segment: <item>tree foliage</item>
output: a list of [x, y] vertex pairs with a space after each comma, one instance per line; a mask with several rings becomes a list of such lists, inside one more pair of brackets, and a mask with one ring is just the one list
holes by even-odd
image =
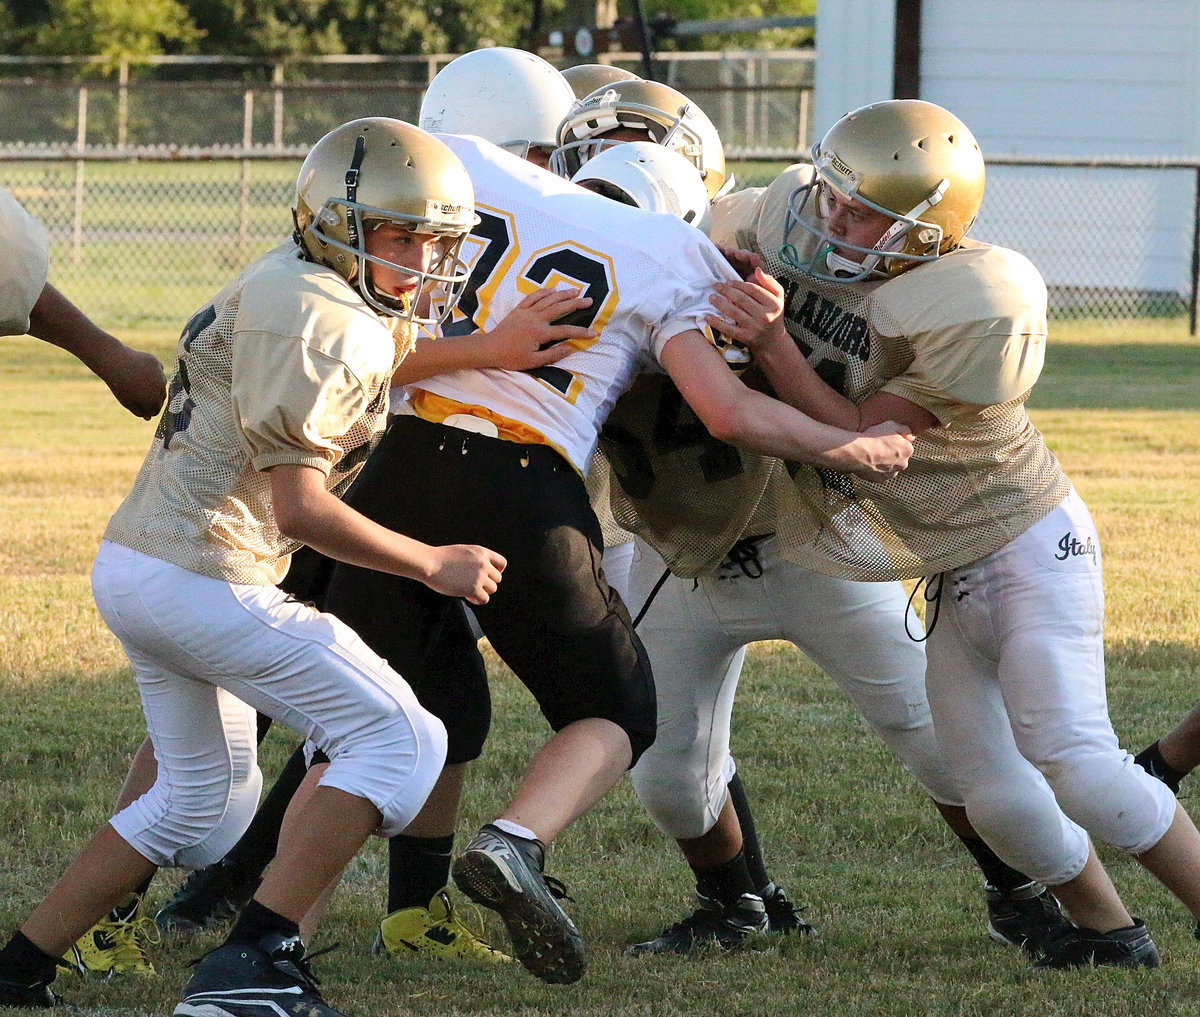
[[[104, 55], [114, 62], [122, 57], [174, 53], [252, 56], [274, 60], [305, 55], [338, 54], [422, 54], [463, 52], [488, 44], [535, 47], [549, 29], [561, 25], [566, 0], [433, 0], [424, 4], [364, 0], [8, 0], [0, 10], [0, 38], [8, 52], [66, 55]], [[641, 4], [648, 19], [661, 12], [680, 21], [813, 14], [817, 0], [670, 0], [662, 5]], [[663, 40], [664, 48], [774, 47], [800, 44], [812, 39], [809, 29], [783, 29], [764, 32]], [[621, 0], [618, 13], [629, 17], [633, 5]]]
[[37, 26], [26, 52], [38, 54], [65, 55], [101, 55], [115, 63], [124, 57], [184, 51], [198, 43], [201, 35], [183, 3], [178, 0], [94, 0], [48, 0], [46, 20]]

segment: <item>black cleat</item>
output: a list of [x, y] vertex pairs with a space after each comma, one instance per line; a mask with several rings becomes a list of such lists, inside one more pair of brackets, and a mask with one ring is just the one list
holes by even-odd
[[1074, 928], [1062, 914], [1057, 900], [1044, 885], [1038, 882], [1030, 883], [1005, 891], [989, 884], [984, 884], [988, 915], [988, 934], [996, 941], [1021, 948], [1033, 956], [1040, 957], [1048, 944], [1065, 931]]
[[205, 955], [184, 989], [183, 998], [173, 1012], [173, 1017], [348, 1017], [344, 1013], [328, 1005], [320, 995], [300, 938], [271, 932], [257, 942], [228, 942]]
[[1031, 966], [1035, 970], [1062, 969], [1087, 966], [1156, 967], [1161, 963], [1158, 951], [1144, 922], [1136, 918], [1134, 925], [1104, 933], [1089, 929], [1070, 926], [1063, 930], [1046, 946], [1043, 956]]
[[260, 882], [258, 874], [249, 877], [242, 875], [233, 863], [223, 860], [192, 872], [165, 906], [156, 914], [155, 921], [161, 931], [178, 935], [191, 935], [230, 921], [237, 916], [252, 897]]
[[816, 935], [816, 929], [801, 919], [800, 914], [804, 907], [797, 907], [787, 896], [783, 888], [772, 882], [768, 890], [761, 892], [768, 921], [768, 933], [783, 935], [797, 934], [802, 935]]
[[66, 1006], [64, 999], [56, 994], [50, 987], [51, 980], [26, 984], [5, 979], [0, 979], [0, 1006], [19, 1008], [49, 1008]]
[[682, 954], [716, 948], [731, 951], [744, 947], [750, 937], [767, 933], [771, 929], [763, 899], [753, 894], [743, 894], [730, 906], [697, 893], [698, 907], [691, 915], [669, 927], [654, 939], [630, 946], [625, 953], [632, 955], [661, 954], [667, 953]]
[[489, 823], [480, 830], [453, 864], [452, 873], [456, 886], [474, 902], [497, 912], [503, 921], [512, 941], [514, 956], [538, 978], [548, 983], [569, 984], [581, 978], [587, 965], [582, 935], [557, 901], [568, 897], [562, 883], [543, 874], [544, 844], [508, 834]]

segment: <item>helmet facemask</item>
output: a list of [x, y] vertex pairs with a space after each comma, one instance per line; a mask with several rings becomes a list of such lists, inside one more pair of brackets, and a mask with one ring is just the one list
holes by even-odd
[[[957, 248], [972, 226], [983, 198], [986, 173], [978, 143], [962, 121], [945, 109], [921, 100], [906, 99], [877, 102], [845, 114], [813, 148], [813, 178], [789, 197], [781, 256], [793, 268], [828, 281], [852, 282], [874, 277], [892, 277], [923, 262], [932, 261]], [[860, 246], [867, 230], [852, 231], [860, 245], [830, 234], [829, 227], [839, 205], [848, 202], [890, 221], [870, 246]], [[818, 238], [817, 252], [804, 261], [793, 238], [799, 227]]]
[[[785, 229], [780, 254], [784, 262], [801, 272], [826, 281], [850, 283], [870, 278], [889, 278], [919, 263], [935, 260], [941, 253], [943, 232], [940, 224], [918, 217], [939, 202], [949, 181], [944, 179], [926, 199], [904, 215], [876, 204], [853, 190], [847, 191], [832, 185], [819, 168], [813, 181], [794, 190], [788, 200]], [[893, 222], [871, 247], [861, 246], [831, 235], [823, 227], [833, 213], [833, 193], [839, 194], [889, 218]], [[819, 245], [807, 262], [800, 258], [793, 237], [798, 228], [818, 237]], [[839, 249], [863, 255], [859, 262], [840, 254]], [[804, 214], [811, 200], [816, 214]]]

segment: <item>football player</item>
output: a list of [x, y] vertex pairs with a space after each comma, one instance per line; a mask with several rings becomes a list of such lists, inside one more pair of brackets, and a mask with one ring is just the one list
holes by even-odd
[[152, 354], [131, 349], [97, 326], [47, 280], [50, 254], [46, 229], [24, 210], [8, 190], [0, 187], [0, 236], [6, 251], [6, 267], [0, 275], [0, 336], [29, 334], [71, 352], [104, 381], [121, 405], [134, 414], [148, 420], [160, 410], [167, 388], [161, 364]]
[[[704, 236], [675, 218], [655, 216], [602, 199], [477, 139], [442, 136], [472, 173], [481, 220], [471, 240], [472, 279], [444, 333], [465, 336], [503, 318], [529, 291], [562, 282], [581, 289], [588, 303], [571, 316], [583, 333], [568, 341], [572, 352], [556, 364], [535, 371], [461, 370], [430, 377], [418, 350], [407, 403], [356, 485], [350, 503], [389, 526], [404, 524], [413, 533], [486, 533], [509, 562], [504, 592], [476, 612], [485, 635], [534, 695], [556, 734], [534, 756], [517, 795], [500, 818], [484, 827], [454, 863], [455, 882], [473, 899], [500, 912], [518, 959], [544, 981], [572, 982], [584, 973], [583, 941], [542, 873], [545, 845], [611, 787], [654, 737], [654, 701], [649, 669], [626, 610], [599, 572], [600, 535], [581, 479], [605, 415], [638, 367], [657, 362], [676, 379], [706, 425], [756, 451], [773, 451], [884, 479], [902, 467], [906, 452], [904, 437], [885, 426], [866, 446], [848, 447], [841, 431], [817, 432], [803, 416], [739, 384], [697, 324], [707, 284], [733, 274]], [[415, 685], [432, 711], [447, 717], [451, 738], [448, 766], [424, 816], [407, 833], [452, 824], [465, 764], [479, 754], [488, 725], [488, 694], [482, 660], [457, 605], [443, 597], [426, 597], [417, 585], [338, 565], [324, 603], [390, 660], [418, 646], [431, 664]], [[674, 252], [664, 265], [659, 251]]]
[[174, 1012], [179, 1017], [248, 1017], [266, 1010], [294, 1017], [340, 1017], [321, 997], [304, 954], [297, 921], [372, 832], [402, 830], [424, 802], [445, 759], [445, 727], [418, 704], [409, 686], [341, 621], [294, 601], [276, 589], [293, 549], [305, 542], [336, 558], [414, 578], [444, 593], [482, 604], [497, 590], [505, 560], [481, 545], [428, 545], [369, 521], [339, 500], [382, 429], [391, 374], [413, 340], [423, 292], [438, 286], [448, 308], [468, 277], [458, 257], [463, 238], [476, 220], [470, 178], [447, 147], [408, 123], [372, 117], [341, 126], [315, 144], [300, 170], [293, 207], [295, 238], [254, 262], [191, 319], [182, 333], [167, 407], [132, 491], [108, 524], [92, 577], [98, 608], [130, 657], [158, 762], [155, 786], [105, 824], [0, 953], [0, 1006], [49, 1007], [60, 1002], [51, 987], [59, 957], [80, 934], [160, 865], [197, 866], [218, 858], [240, 836], [256, 806], [262, 779], [255, 760], [255, 709], [303, 731], [330, 759], [321, 782], [295, 816], [278, 859], [225, 941], [201, 960]]
[[938, 742], [975, 827], [1004, 861], [1051, 888], [1072, 920], [1041, 948], [1037, 969], [1087, 965], [1156, 966], [1160, 957], [1143, 921], [1132, 919], [1096, 856], [1088, 831], [1127, 851], [1200, 917], [1200, 835], [1168, 789], [1144, 772], [1118, 744], [1107, 714], [1103, 668], [1101, 550], [1088, 511], [1023, 407], [1044, 361], [1047, 290], [1037, 270], [1020, 253], [967, 239], [984, 191], [984, 163], [977, 143], [961, 120], [936, 105], [913, 99], [868, 105], [840, 119], [813, 149], [814, 173], [797, 166], [729, 211], [746, 266], [744, 282], [719, 285], [715, 303], [721, 328], [746, 343], [780, 396], [827, 422], [855, 430], [881, 418], [903, 420], [919, 436], [909, 471], [892, 486], [872, 487], [802, 468], [781, 489], [776, 552], [784, 559], [857, 580], [926, 579], [929, 605], [926, 686]]
[[[634, 589], [626, 599], [641, 614], [640, 631], [657, 674], [660, 702], [676, 687], [686, 690], [678, 709], [670, 699], [658, 740], [634, 772], [635, 786], [647, 796], [676, 803], [650, 810], [679, 841], [696, 877], [699, 907], [657, 937], [630, 948], [636, 953], [682, 952], [714, 943], [729, 949], [741, 944], [751, 932], [809, 931], [783, 889], [769, 878], [742, 781], [728, 755], [729, 715], [747, 643], [772, 638], [791, 640], [832, 676], [925, 787], [984, 874], [989, 933], [998, 940], [1019, 945], [1042, 940], [1062, 924], [1058, 909], [1044, 887], [1003, 863], [972, 830], [936, 745], [924, 693], [923, 646], [906, 638], [902, 627], [908, 597], [898, 583], [866, 586], [777, 560], [771, 528], [772, 498], [768, 492], [719, 567], [698, 578], [672, 577], [650, 545], [642, 544]], [[680, 95], [662, 87], [605, 88], [574, 108], [559, 130], [563, 145], [551, 162], [561, 168], [583, 159], [573, 179], [584, 183], [593, 164], [616, 158], [640, 136], [696, 167], [709, 166], [723, 180], [724, 162], [718, 138], [702, 127], [707, 119]], [[628, 592], [635, 549], [609, 510], [609, 461], [602, 455], [587, 476], [606, 536], [606, 569], [625, 552], [622, 594]], [[678, 794], [682, 767], [707, 775], [690, 796]], [[638, 178], [636, 161], [624, 160], [619, 179], [628, 186]], [[717, 209], [745, 206], [746, 193], [717, 199]], [[618, 403], [614, 433], [626, 408], [640, 403], [631, 397]], [[760, 606], [767, 600], [791, 602], [792, 609], [770, 610]], [[744, 355], [732, 344], [724, 353], [735, 363]], [[713, 732], [707, 743], [696, 739], [699, 730]]]
[[[435, 77], [422, 100], [419, 124], [427, 130], [473, 133], [538, 166], [544, 166], [554, 145], [556, 127], [574, 100], [559, 71], [534, 54], [502, 46], [467, 53], [450, 62]], [[456, 810], [452, 808], [432, 823], [424, 816], [412, 829], [390, 839], [388, 907], [375, 944], [376, 952], [404, 956], [416, 953], [442, 960], [484, 964], [504, 963], [512, 959], [485, 942], [460, 920], [447, 889]], [[422, 363], [429, 372], [475, 368], [522, 370], [547, 367], [571, 351], [562, 340], [588, 336], [587, 329], [551, 322], [585, 309], [591, 303], [575, 289], [550, 287], [530, 292], [509, 314], [490, 323], [486, 332], [440, 336], [436, 344], [423, 344], [406, 371], [414, 375]], [[273, 854], [275, 837], [288, 801], [302, 780], [307, 763], [303, 746], [292, 757], [247, 832], [224, 860], [193, 873], [156, 917], [161, 928], [174, 934], [196, 932], [234, 914], [249, 896]], [[305, 599], [321, 599], [329, 563], [302, 551], [300, 573], [286, 581], [289, 590]], [[460, 662], [425, 655], [419, 643], [406, 644], [390, 661], [408, 677], [422, 669], [455, 668]], [[118, 923], [105, 928], [127, 938], [125, 926]], [[463, 665], [469, 672], [479, 663], [472, 654]], [[319, 916], [315, 911], [303, 927], [307, 933]]]

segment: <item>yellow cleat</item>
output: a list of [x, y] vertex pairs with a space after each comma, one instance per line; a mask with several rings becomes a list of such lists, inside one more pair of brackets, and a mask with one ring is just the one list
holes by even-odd
[[81, 937], [64, 955], [64, 963], [69, 968], [84, 977], [108, 979], [120, 976], [152, 977], [157, 973], [146, 953], [146, 946], [159, 942], [159, 933], [152, 918], [141, 914], [142, 897], [137, 895], [131, 902], [117, 907]]
[[490, 965], [512, 963], [512, 958], [482, 940], [482, 922], [478, 934], [462, 923], [452, 906], [448, 894], [443, 889], [432, 899], [428, 908], [416, 907], [397, 910], [386, 916], [380, 923], [380, 931], [374, 945], [374, 953], [400, 957], [416, 954], [446, 961]]

